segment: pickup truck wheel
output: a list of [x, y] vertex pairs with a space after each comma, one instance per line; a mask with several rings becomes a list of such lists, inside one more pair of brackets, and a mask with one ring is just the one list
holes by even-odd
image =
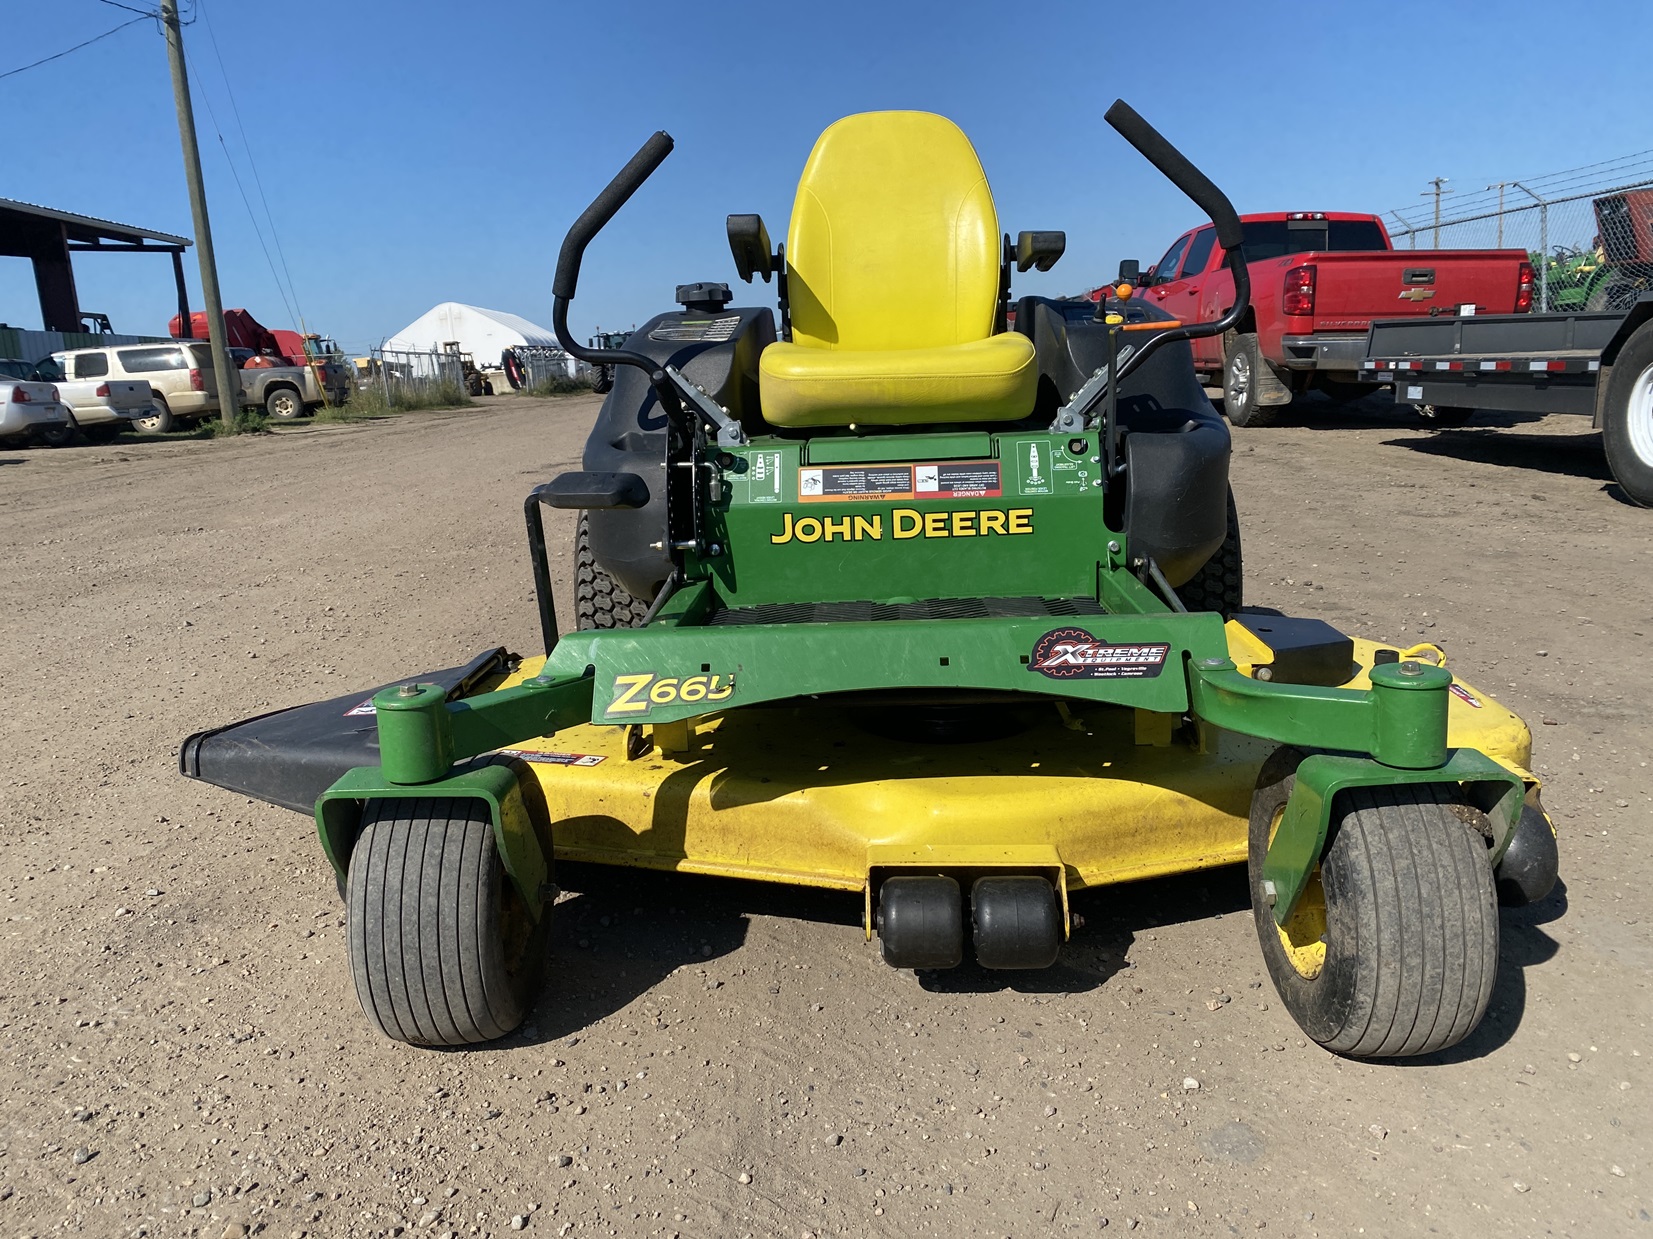
[[1653, 327], [1645, 324], [1635, 332], [1619, 354], [1609, 378], [1602, 423], [1603, 440], [1610, 471], [1629, 498], [1641, 506], [1653, 507]]
[[1418, 414], [1430, 429], [1445, 429], [1460, 428], [1467, 425], [1473, 418], [1475, 410], [1469, 407], [1429, 405], [1417, 405]]
[[279, 387], [268, 392], [265, 401], [265, 409], [268, 415], [279, 420], [292, 420], [302, 416], [305, 408], [301, 395], [297, 390], [289, 387]]
[[1256, 335], [1247, 333], [1235, 337], [1226, 357], [1224, 367], [1224, 411], [1232, 426], [1242, 427], [1266, 424], [1266, 409], [1259, 403], [1261, 369], [1266, 363], [1262, 360]]
[[164, 434], [172, 432], [175, 427], [175, 422], [169, 406], [163, 397], [157, 395], [152, 398], [156, 412], [148, 417], [134, 419], [132, 423], [135, 429], [144, 434]]

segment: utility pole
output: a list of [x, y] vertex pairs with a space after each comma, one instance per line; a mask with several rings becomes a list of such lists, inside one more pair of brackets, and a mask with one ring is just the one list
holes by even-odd
[[1496, 188], [1498, 192], [1497, 236], [1496, 248], [1503, 248], [1504, 244], [1503, 238], [1504, 232], [1504, 214], [1505, 188], [1512, 183], [1500, 182], [1495, 185], [1490, 185], [1486, 187], [1488, 191]]
[[177, 0], [161, 0], [161, 14], [165, 30], [186, 178], [188, 185], [212, 360], [222, 419], [227, 426], [234, 426], [240, 403], [240, 376], [228, 353], [222, 308], [183, 47]]
[[1432, 192], [1434, 200], [1433, 231], [1432, 248], [1439, 249], [1440, 245], [1440, 239], [1439, 234], [1441, 222], [1441, 196], [1455, 191], [1442, 188], [1449, 179], [1437, 176], [1431, 179], [1430, 183], [1433, 187], [1432, 191], [1426, 191], [1419, 196], [1430, 197]]

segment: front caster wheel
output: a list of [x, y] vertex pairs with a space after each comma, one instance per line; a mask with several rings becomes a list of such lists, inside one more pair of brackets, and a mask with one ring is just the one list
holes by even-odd
[[528, 1007], [538, 961], [537, 938], [527, 909], [503, 871], [486, 807], [479, 801], [446, 799], [369, 801], [348, 867], [347, 895], [350, 966], [361, 1006], [373, 1025], [388, 1038], [417, 1045], [460, 1045], [487, 1041], [506, 1035], [520, 1024]]
[[1284, 814], [1300, 757], [1284, 749], [1267, 763], [1253, 800], [1250, 822], [1249, 867], [1254, 915], [1265, 962], [1284, 1005], [1307, 1035], [1332, 1052], [1358, 1059], [1425, 1055], [1457, 1044], [1479, 1024], [1489, 1002], [1498, 963], [1498, 916], [1486, 836], [1475, 826], [1476, 812], [1456, 802], [1446, 788], [1434, 785], [1354, 789], [1338, 799], [1327, 847], [1296, 908], [1283, 926], [1277, 924], [1262, 890], [1262, 861]]

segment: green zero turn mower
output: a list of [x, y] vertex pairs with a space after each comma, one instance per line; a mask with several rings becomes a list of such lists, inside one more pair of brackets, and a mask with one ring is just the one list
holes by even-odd
[[[1350, 638], [1320, 620], [1241, 610], [1240, 531], [1228, 483], [1230, 436], [1196, 381], [1187, 340], [1224, 331], [1249, 304], [1239, 222], [1224, 195], [1128, 106], [1116, 101], [1107, 121], [1211, 217], [1233, 273], [1236, 301], [1216, 322], [1179, 323], [1121, 294], [1099, 304], [1010, 296], [1012, 271], [1047, 270], [1064, 251], [1063, 232], [1001, 233], [978, 155], [951, 121], [917, 111], [852, 115], [825, 130], [804, 167], [784, 248], [756, 215], [728, 216], [736, 272], [776, 283], [778, 306], [733, 307], [727, 284], [694, 282], [618, 347], [581, 347], [567, 327], [584, 248], [672, 150], [665, 132], [652, 136], [568, 232], [556, 267], [554, 325], [569, 354], [616, 374], [585, 449], [583, 468], [534, 488], [524, 504], [546, 654], [526, 659], [493, 649], [462, 665], [189, 737], [180, 756], [185, 774], [310, 814], [347, 897], [350, 965], [365, 1013], [386, 1036], [421, 1045], [474, 1043], [510, 1033], [529, 1008], [559, 859], [719, 875], [861, 892], [867, 933], [893, 967], [1031, 969], [1053, 964], [1073, 926], [1068, 899], [1084, 888], [1246, 861], [1262, 951], [1287, 1008], [1309, 1036], [1336, 1053], [1364, 1057], [1426, 1054], [1462, 1040], [1483, 1017], [1498, 964], [1497, 902], [1543, 898], [1557, 869], [1523, 721], [1448, 673], [1436, 647], [1392, 648]], [[577, 509], [576, 633], [557, 633], [540, 508]]]

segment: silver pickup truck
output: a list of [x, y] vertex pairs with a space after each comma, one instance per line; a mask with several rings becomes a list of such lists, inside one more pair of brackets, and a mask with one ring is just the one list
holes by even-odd
[[[70, 377], [53, 357], [47, 357], [33, 364], [0, 359], [0, 371], [53, 384], [58, 388], [60, 400], [70, 408], [74, 422], [86, 437], [94, 439], [110, 436], [131, 425], [153, 417], [155, 410], [152, 390], [146, 381], [105, 377]], [[19, 367], [28, 369], [26, 374], [17, 373]]]

